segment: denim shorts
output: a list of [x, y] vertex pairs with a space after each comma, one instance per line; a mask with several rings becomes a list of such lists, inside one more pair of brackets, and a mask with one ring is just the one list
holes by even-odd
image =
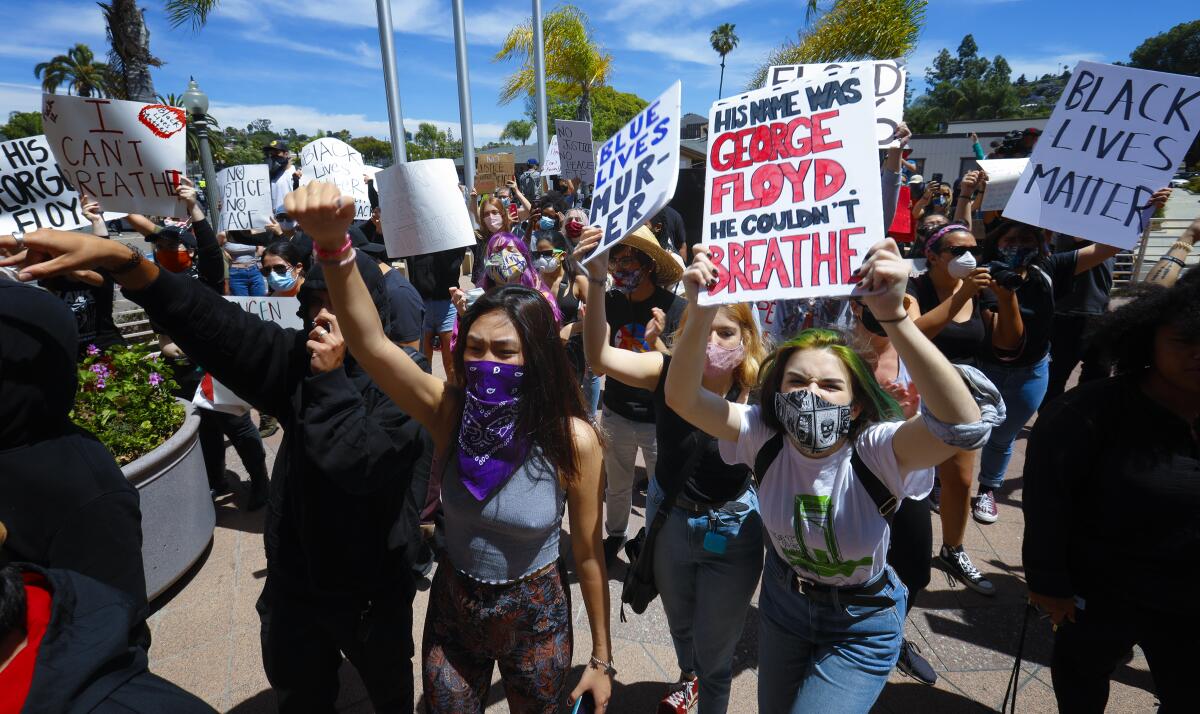
[[457, 316], [457, 312], [450, 299], [424, 299], [424, 331], [437, 334], [452, 332]]

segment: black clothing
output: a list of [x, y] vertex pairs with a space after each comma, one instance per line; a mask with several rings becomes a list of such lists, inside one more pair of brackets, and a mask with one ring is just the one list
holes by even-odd
[[[191, 267], [181, 274], [198, 280], [220, 294], [224, 294], [226, 275], [223, 253], [210, 223], [206, 219], [192, 224], [192, 228], [197, 241], [197, 245]], [[170, 334], [150, 316], [150, 327], [157, 334]]]
[[[1076, 265], [1077, 251], [1051, 254], [1037, 259], [1028, 269], [1027, 279], [1015, 290], [1025, 332], [1023, 344], [1013, 359], [1001, 359], [991, 347], [990, 334], [980, 353], [981, 359], [1008, 367], [1022, 367], [1034, 365], [1041, 361], [1049, 352], [1057, 296], [1061, 296], [1071, 285]], [[997, 308], [997, 298], [991, 290], [983, 290], [979, 300], [981, 308], [995, 312]]]
[[902, 500], [893, 515], [887, 561], [893, 568], [901, 581], [909, 589], [908, 610], [913, 608], [918, 595], [930, 583], [933, 544], [932, 521], [925, 500], [918, 501], [910, 498]]
[[1195, 575], [1200, 569], [1200, 452], [1187, 423], [1145, 395], [1134, 377], [1124, 376], [1093, 382], [1068, 392], [1047, 406], [1035, 424], [1027, 448], [1024, 473], [1025, 537], [1022, 555], [1030, 592], [1057, 597], [1120, 597], [1137, 603], [1144, 609], [1160, 612], [1166, 621], [1178, 621], [1191, 611]]
[[1065, 620], [1057, 627], [1051, 663], [1051, 675], [1059, 710], [1065, 714], [1104, 712], [1108, 700], [1110, 676], [1129, 654], [1134, 644], [1140, 645], [1146, 657], [1153, 680], [1155, 696], [1161, 704], [1160, 713], [1191, 711], [1200, 695], [1200, 681], [1196, 678], [1193, 664], [1194, 644], [1200, 636], [1200, 621], [1187, 611], [1175, 612], [1168, 615], [1142, 607], [1137, 601], [1098, 599], [1087, 601], [1085, 609], [1076, 611], [1076, 622]]
[[450, 300], [449, 289], [458, 287], [464, 252], [463, 248], [455, 248], [433, 253], [407, 257], [410, 279], [423, 299]]
[[388, 336], [392, 341], [400, 343], [421, 341], [424, 321], [424, 303], [421, 296], [413, 285], [400, 271], [393, 269], [384, 274], [384, 282], [388, 293], [391, 322]]
[[[751, 470], [743, 465], [727, 465], [718, 452], [717, 440], [695, 428], [666, 405], [665, 384], [671, 357], [663, 354], [663, 366], [653, 397], [658, 453], [654, 477], [666, 495], [681, 494], [692, 501], [703, 504], [723, 504], [739, 497], [750, 484]], [[684, 479], [683, 467], [698, 447], [705, 451], [698, 459], [690, 477]], [[726, 398], [735, 398], [737, 386]]]
[[56, 296], [31, 286], [0, 280], [0, 518], [9, 532], [2, 551], [6, 557], [47, 567], [71, 569], [124, 591], [139, 605], [146, 603], [139, 496], [118, 467], [110, 452], [92, 435], [69, 421], [77, 387], [76, 368], [77, 341], [75, 318]]
[[41, 285], [57, 295], [69, 307], [75, 318], [78, 332], [79, 356], [83, 357], [89, 345], [94, 345], [102, 351], [114, 345], [126, 343], [113, 318], [114, 282], [111, 276], [105, 275], [103, 286], [94, 286], [67, 278], [55, 278], [39, 281]]
[[573, 291], [574, 283], [569, 274], [564, 273], [556, 292], [556, 301], [562, 316], [561, 325], [571, 324], [579, 320], [579, 313], [580, 301]]
[[[310, 370], [306, 331], [283, 328], [260, 320], [191, 281], [163, 273], [142, 291], [130, 291], [126, 294], [167, 326], [182, 348], [236, 394], [262, 412], [276, 415], [285, 430], [273, 473], [264, 534], [268, 567], [265, 597], [260, 604], [266, 629], [279, 602], [304, 609], [307, 620], [348, 622], [372, 607], [371, 603], [412, 589], [410, 559], [420, 540], [410, 489], [414, 475], [429, 472], [433, 449], [430, 435], [377, 387], [349, 355], [342, 369], [313, 375]], [[285, 638], [267, 638], [266, 644], [282, 648], [263, 652], [273, 682], [285, 683], [307, 675], [311, 661], [285, 650], [291, 646]], [[391, 324], [384, 276], [370, 257], [358, 255], [357, 266], [378, 310], [386, 333]], [[411, 629], [390, 636], [388, 661], [412, 652]], [[299, 292], [302, 316], [313, 293], [323, 282], [317, 265]], [[313, 640], [308, 644], [335, 673], [340, 659], [330, 655], [328, 640]], [[368, 692], [377, 705], [389, 695], [377, 683], [367, 682]], [[307, 702], [309, 708], [332, 708], [333, 699]], [[378, 655], [374, 649], [362, 655], [370, 660]]]
[[[950, 362], [959, 364], [972, 361], [977, 358], [988, 337], [980, 311], [980, 301], [973, 298], [971, 315], [967, 322], [961, 323], [951, 320], [931, 341]], [[941, 303], [931, 277], [927, 272], [909, 280], [906, 290], [908, 294], [916, 298], [921, 314], [925, 314], [935, 309]]]
[[1113, 280], [1113, 271], [1115, 267], [1115, 258], [1110, 258], [1099, 265], [1083, 273], [1076, 275], [1071, 279], [1069, 292], [1058, 296], [1056, 302], [1056, 314], [1085, 315], [1102, 315], [1108, 311]]
[[1092, 323], [1098, 316], [1081, 314], [1065, 314], [1059, 313], [1054, 315], [1051, 343], [1048, 385], [1042, 404], [1047, 404], [1064, 392], [1066, 384], [1075, 367], [1082, 361], [1083, 365], [1079, 379], [1079, 384], [1109, 377], [1112, 371], [1111, 361], [1102, 349], [1088, 345], [1085, 339]]
[[81, 574], [61, 569], [47, 570], [24, 563], [17, 565], [23, 572], [40, 575], [51, 594], [51, 619], [39, 647], [30, 688], [22, 712], [26, 714], [47, 714], [54, 712], [113, 714], [172, 712], [182, 714], [209, 714], [215, 711], [200, 699], [149, 671], [146, 651], [138, 644], [143, 622], [139, 604], [125, 594]]
[[239, 415], [208, 409], [199, 409], [200, 418], [199, 431], [199, 440], [210, 489], [217, 489], [226, 487], [225, 454], [224, 437], [228, 436], [254, 486], [264, 497], [268, 486], [268, 477], [265, 461], [265, 451], [262, 439], [248, 412]]
[[[613, 290], [606, 293], [606, 313], [611, 335], [611, 345], [640, 353], [654, 348], [644, 342], [646, 324], [653, 318], [652, 308], [660, 308], [666, 315], [666, 324], [661, 338], [665, 341], [676, 329], [686, 304], [684, 300], [661, 287], [656, 287], [655, 292], [647, 299], [637, 303], [631, 302], [621, 291]], [[653, 396], [650, 391], [631, 387], [609, 377], [605, 383], [603, 402], [604, 406], [620, 416], [634, 421], [646, 423], [654, 422]]]
[[679, 212], [667, 205], [651, 222], [656, 224], [659, 218], [663, 218], [663, 231], [656, 236], [661, 247], [671, 252], [682, 254], [687, 241], [687, 233], [683, 219]]

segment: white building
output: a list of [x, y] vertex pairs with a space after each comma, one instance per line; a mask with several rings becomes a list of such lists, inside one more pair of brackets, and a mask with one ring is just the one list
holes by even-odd
[[977, 134], [985, 155], [991, 151], [990, 142], [1001, 140], [1011, 130], [1021, 131], [1027, 128], [1043, 129], [1049, 120], [1045, 118], [1020, 119], [980, 120], [949, 122], [944, 133], [914, 135], [910, 141], [910, 146], [913, 150], [908, 159], [917, 165], [917, 172], [928, 181], [936, 174], [941, 174], [944, 181], [951, 183], [967, 171], [977, 168], [975, 156], [969, 136], [973, 131]]

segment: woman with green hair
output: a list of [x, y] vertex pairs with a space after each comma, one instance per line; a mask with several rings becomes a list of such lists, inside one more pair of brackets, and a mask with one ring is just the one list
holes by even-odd
[[922, 398], [922, 413], [904, 421], [899, 405], [877, 382], [870, 368], [839, 331], [808, 329], [780, 346], [761, 368], [760, 405], [737, 404], [700, 388], [707, 337], [717, 306], [700, 306], [696, 300], [700, 287], [715, 285], [716, 270], [701, 246], [683, 278], [693, 314], [676, 343], [666, 385], [666, 400], [671, 409], [717, 440], [726, 463], [752, 466], [759, 482], [760, 514], [770, 540], [760, 599], [758, 710], [766, 714], [807, 711], [868, 712], [900, 655], [907, 591], [887, 562], [891, 515], [902, 498], [923, 498], [932, 487], [931, 468], [959, 449], [982, 447], [1002, 408], [993, 387], [975, 369], [953, 366], [910, 320], [903, 306], [909, 267], [890, 238], [873, 246], [857, 273], [863, 300], [886, 332]]

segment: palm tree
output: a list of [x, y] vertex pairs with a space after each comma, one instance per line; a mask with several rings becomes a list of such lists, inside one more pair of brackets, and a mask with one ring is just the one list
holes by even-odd
[[498, 137], [501, 141], [509, 139], [520, 141], [524, 146], [532, 134], [534, 125], [533, 122], [518, 119], [509, 121], [502, 132]]
[[119, 78], [114, 93], [126, 99], [148, 102], [154, 102], [156, 94], [149, 68], [161, 66], [162, 62], [151, 54], [149, 47], [150, 34], [136, 0], [112, 0], [107, 3], [98, 3], [104, 13], [106, 21], [106, 32], [111, 47], [108, 58], [114, 73]]
[[721, 56], [721, 71], [718, 97], [721, 98], [723, 94], [723, 77], [725, 69], [725, 57], [739, 44], [739, 37], [734, 33], [735, 25], [730, 23], [723, 23], [710, 33], [710, 41], [712, 48]]
[[[543, 28], [545, 43], [545, 73], [547, 81], [555, 81], [567, 86], [579, 96], [575, 117], [581, 121], [591, 121], [590, 91], [606, 84], [612, 69], [612, 58], [594, 41], [586, 13], [572, 5], [566, 3], [543, 17]], [[533, 95], [536, 91], [532, 19], [512, 28], [494, 60], [521, 59], [522, 68], [507, 78], [500, 93], [500, 102], [506, 105], [522, 94]]]
[[752, 78], [750, 88], [761, 87], [765, 84], [769, 67], [775, 65], [899, 58], [907, 55], [914, 49], [923, 24], [928, 0], [836, 0], [822, 15], [818, 11], [818, 0], [808, 0], [809, 17], [818, 16], [807, 29], [798, 33], [798, 39], [771, 52]]
[[34, 69], [35, 77], [41, 79], [43, 91], [55, 94], [59, 86], [66, 85], [68, 92], [84, 97], [111, 95], [110, 72], [108, 65], [96, 62], [93, 52], [87, 45], [81, 43], [68, 50], [65, 54], [56, 56], [49, 61], [37, 64]]

